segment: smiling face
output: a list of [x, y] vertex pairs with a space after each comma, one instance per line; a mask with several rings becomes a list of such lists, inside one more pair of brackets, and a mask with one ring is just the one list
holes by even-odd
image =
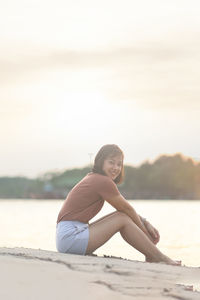
[[123, 152], [117, 145], [113, 144], [107, 144], [103, 146], [102, 146], [100, 150], [98, 152], [96, 156], [94, 161], [94, 165], [92, 169], [93, 172], [96, 173], [108, 176], [117, 184], [118, 184], [122, 183], [124, 176], [124, 166], [123, 164], [124, 156]]
[[102, 169], [107, 176], [114, 180], [118, 177], [122, 169], [123, 161], [122, 156], [120, 155], [116, 156], [111, 156], [105, 159], [103, 165]]

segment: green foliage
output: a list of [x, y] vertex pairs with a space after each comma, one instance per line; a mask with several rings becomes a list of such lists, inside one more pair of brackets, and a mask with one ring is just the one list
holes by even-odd
[[200, 198], [200, 164], [195, 164], [192, 159], [183, 157], [181, 154], [177, 154], [173, 156], [161, 156], [153, 163], [146, 162], [136, 169], [129, 167], [129, 169], [125, 169], [125, 173], [127, 173], [125, 183], [123, 187], [123, 191], [126, 196], [127, 191], [130, 199], [198, 199]]
[[43, 189], [43, 183], [38, 179], [30, 179], [23, 177], [1, 177], [0, 180], [0, 197], [3, 198], [29, 198], [33, 195], [39, 191], [40, 193]]
[[[180, 154], [177, 154], [173, 156], [162, 155], [152, 163], [147, 161], [137, 168], [132, 166], [125, 166], [125, 180], [118, 188], [127, 199], [200, 199], [200, 163], [194, 163], [192, 159], [186, 158]], [[35, 179], [30, 179], [23, 177], [0, 177], [0, 198], [35, 198], [48, 199], [65, 198], [67, 194], [85, 175], [91, 171], [90, 167], [86, 167], [81, 169], [73, 169], [62, 172], [51, 172], [45, 173], [42, 177]]]

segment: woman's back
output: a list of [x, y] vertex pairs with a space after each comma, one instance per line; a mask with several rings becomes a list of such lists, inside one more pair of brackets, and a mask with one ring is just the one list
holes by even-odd
[[91, 172], [88, 174], [71, 190], [63, 204], [58, 216], [57, 223], [61, 221], [72, 220], [81, 221], [79, 222], [87, 223], [100, 211], [103, 205], [106, 198], [112, 197], [118, 195], [119, 193], [118, 189], [115, 183], [107, 176]]

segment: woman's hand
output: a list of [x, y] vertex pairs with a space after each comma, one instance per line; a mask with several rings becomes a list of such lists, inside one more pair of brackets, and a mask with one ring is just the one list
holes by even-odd
[[146, 228], [151, 239], [154, 244], [157, 244], [159, 242], [160, 238], [160, 236], [158, 230], [151, 225], [148, 221], [145, 221], [144, 224], [145, 228]]

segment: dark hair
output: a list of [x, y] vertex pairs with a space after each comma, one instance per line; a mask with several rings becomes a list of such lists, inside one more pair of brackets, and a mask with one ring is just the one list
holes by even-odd
[[92, 169], [92, 172], [97, 173], [104, 175], [106, 175], [102, 168], [103, 168], [104, 161], [109, 157], [112, 157], [120, 155], [122, 156], [122, 166], [120, 174], [117, 177], [114, 181], [117, 184], [121, 183], [123, 181], [124, 175], [124, 169], [123, 162], [124, 156], [123, 152], [117, 145], [113, 144], [108, 144], [101, 147], [96, 156], [94, 161], [94, 165]]

